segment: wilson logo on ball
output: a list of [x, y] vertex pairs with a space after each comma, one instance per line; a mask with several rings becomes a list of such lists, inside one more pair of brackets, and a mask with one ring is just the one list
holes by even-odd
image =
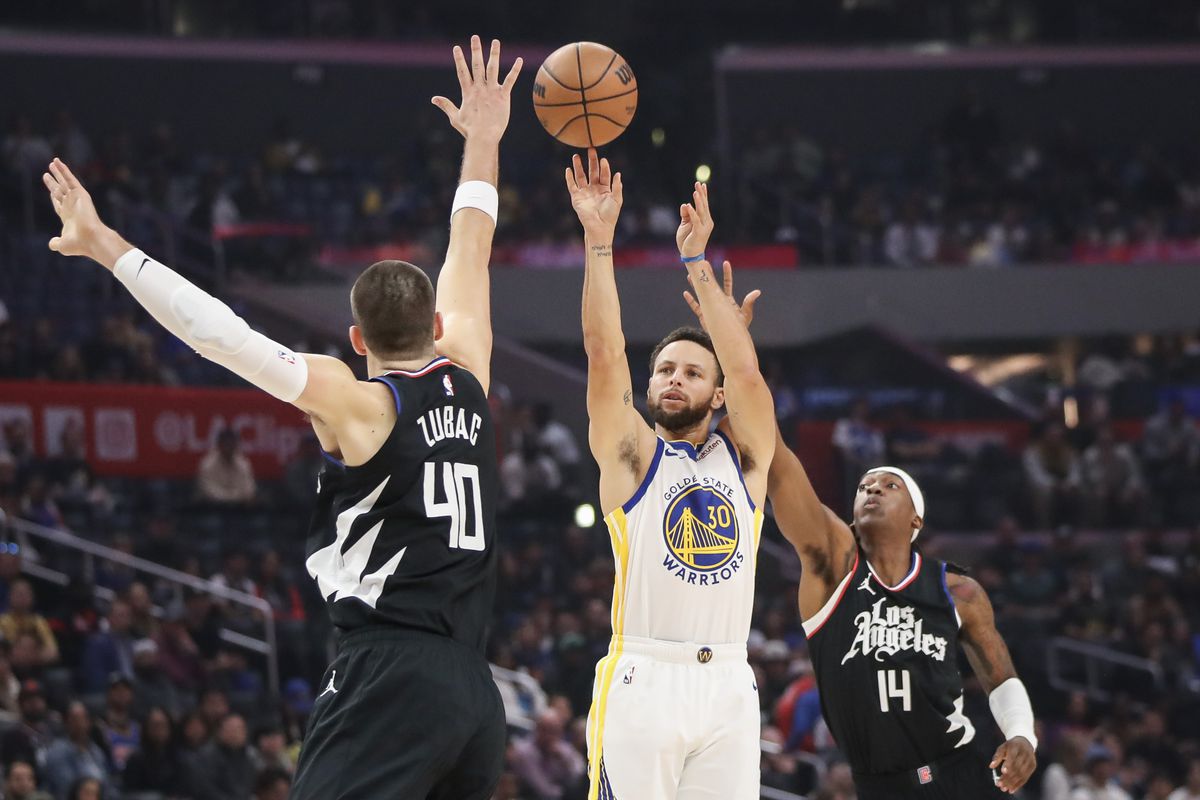
[[555, 138], [569, 146], [578, 148], [597, 147], [611, 142], [628, 127], [636, 111], [638, 98], [638, 87], [632, 68], [612, 48], [592, 42], [578, 42], [566, 45], [553, 52], [542, 64], [535, 79], [533, 98], [536, 116], [545, 129]]

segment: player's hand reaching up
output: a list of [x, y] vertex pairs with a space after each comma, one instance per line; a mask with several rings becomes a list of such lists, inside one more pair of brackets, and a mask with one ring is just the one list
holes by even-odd
[[595, 148], [589, 148], [588, 153], [588, 170], [585, 175], [580, 155], [573, 155], [572, 166], [566, 169], [565, 178], [572, 204], [589, 239], [594, 242], [612, 242], [623, 201], [623, 190], [620, 172], [613, 174], [607, 158], [599, 159]]
[[707, 184], [695, 182], [692, 203], [680, 205], [681, 222], [676, 234], [677, 246], [682, 257], [689, 258], [703, 254], [714, 227], [714, 224], [708, 200]]
[[499, 79], [500, 63], [500, 41], [492, 40], [489, 58], [485, 67], [480, 37], [476, 35], [471, 38], [471, 66], [468, 65], [461, 47], [455, 45], [453, 53], [463, 99], [458, 107], [446, 97], [436, 96], [430, 101], [446, 114], [452, 126], [466, 138], [480, 137], [499, 142], [509, 122], [511, 92], [523, 63], [523, 59], [517, 58], [502, 83]]
[[1036, 756], [1033, 746], [1025, 737], [1016, 736], [1000, 745], [988, 768], [1001, 770], [997, 785], [1003, 792], [1015, 793], [1026, 783], [1036, 767]]
[[43, 175], [43, 182], [48, 190], [54, 210], [62, 222], [61, 233], [49, 241], [49, 249], [68, 256], [93, 256], [97, 239], [108, 229], [101, 221], [89, 193], [83, 187], [64, 162], [55, 158]]
[[[761, 290], [753, 290], [746, 295], [739, 306], [733, 291], [733, 269], [731, 264], [727, 259], [723, 264], [723, 285], [726, 298], [738, 314], [746, 327], [749, 328], [752, 322], [754, 314], [754, 304], [761, 295]], [[683, 296], [688, 305], [696, 316], [702, 328], [707, 331], [707, 327], [702, 309], [698, 301], [690, 291], [684, 290]], [[689, 284], [692, 278], [689, 276]]]

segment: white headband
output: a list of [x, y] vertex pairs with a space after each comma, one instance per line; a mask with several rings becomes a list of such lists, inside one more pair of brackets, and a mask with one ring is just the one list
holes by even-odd
[[[915, 479], [904, 470], [893, 466], [879, 466], [867, 471], [863, 476], [877, 472], [885, 472], [899, 477], [904, 483], [909, 493], [917, 516], [924, 521], [925, 511], [925, 502], [923, 494]], [[910, 542], [916, 539], [921, 529], [913, 528]]]

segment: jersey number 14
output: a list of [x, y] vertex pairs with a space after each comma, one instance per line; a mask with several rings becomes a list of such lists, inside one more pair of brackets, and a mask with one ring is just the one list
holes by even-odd
[[908, 670], [900, 670], [891, 669], [877, 671], [877, 680], [881, 712], [887, 712], [891, 710], [890, 699], [901, 699], [903, 711], [912, 711], [912, 705], [910, 674]]
[[[450, 522], [449, 547], [472, 551], [482, 551], [485, 547], [483, 517], [478, 466], [473, 464], [443, 462], [439, 464], [426, 462], [424, 474], [424, 498], [426, 514], [429, 518], [448, 517]], [[439, 466], [442, 474], [442, 493], [444, 500], [437, 500], [437, 474]]]

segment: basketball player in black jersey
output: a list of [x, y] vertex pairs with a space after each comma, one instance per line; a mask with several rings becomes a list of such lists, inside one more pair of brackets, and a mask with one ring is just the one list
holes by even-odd
[[442, 96], [432, 99], [465, 139], [460, 186], [452, 209], [449, 248], [436, 291], [424, 271], [402, 261], [376, 262], [353, 285], [350, 338], [356, 353], [366, 357], [369, 381], [357, 381], [349, 366], [331, 357], [296, 353], [254, 331], [226, 306], [129, 244], [100, 221], [89, 195], [66, 166], [56, 159], [43, 178], [64, 228], [49, 244], [57, 253], [88, 256], [108, 268], [158, 321], [201, 354], [307, 413], [327, 456], [309, 535], [307, 564], [342, 635], [338, 655], [323, 680], [310, 721], [291, 794], [292, 800], [488, 800], [502, 770], [505, 740], [504, 711], [482, 650], [495, 587], [497, 470], [492, 424], [486, 399], [490, 375], [491, 333], [487, 270], [496, 216], [498, 146], [509, 119], [510, 97], [522, 60], [500, 81], [500, 43], [494, 40], [486, 67], [479, 37], [472, 37], [470, 67], [460, 47], [453, 50], [463, 100], [458, 107]]
[[[869, 471], [859, 482], [853, 509], [853, 529], [820, 502], [801, 463], [779, 434], [768, 478], [768, 492], [780, 530], [798, 552], [802, 564], [799, 603], [825, 720], [852, 768], [859, 800], [975, 800], [1019, 791], [1036, 767], [1033, 712], [1025, 689], [1017, 677], [1008, 650], [995, 627], [991, 604], [982, 586], [956, 568], [940, 561], [927, 563], [912, 545], [923, 525], [924, 499], [915, 481], [905, 471], [888, 466]], [[976, 675], [989, 697], [990, 708], [1007, 740], [996, 751], [990, 763], [967, 747], [975, 732], [962, 710], [962, 679], [957, 664], [955, 644], [960, 642]], [[756, 292], [738, 307], [729, 278], [725, 283], [726, 296], [749, 327]], [[700, 317], [700, 307], [687, 292], [687, 302]]]

